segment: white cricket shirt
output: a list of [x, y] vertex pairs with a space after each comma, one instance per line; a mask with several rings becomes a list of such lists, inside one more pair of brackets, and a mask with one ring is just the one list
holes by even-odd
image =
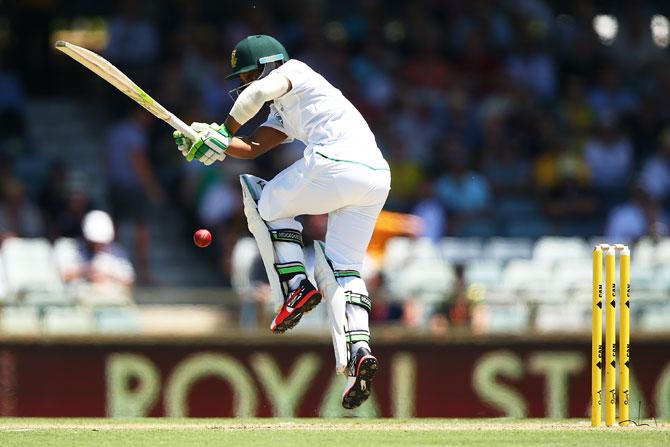
[[344, 96], [341, 92], [306, 64], [296, 59], [291, 59], [271, 72], [268, 76], [282, 75], [289, 79], [292, 86], [291, 90], [273, 101], [267, 121], [262, 125], [277, 129], [290, 137], [302, 141], [306, 146], [303, 156], [307, 158], [314, 155], [339, 161], [346, 161], [361, 164], [376, 170], [389, 170], [388, 165], [377, 146], [374, 136], [367, 123], [358, 110]]

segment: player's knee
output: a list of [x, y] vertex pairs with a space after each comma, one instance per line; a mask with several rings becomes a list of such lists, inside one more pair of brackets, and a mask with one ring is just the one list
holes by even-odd
[[261, 194], [260, 200], [258, 202], [258, 211], [262, 219], [268, 222], [275, 220], [279, 217], [277, 212], [270, 207], [270, 201], [268, 198], [268, 194]]

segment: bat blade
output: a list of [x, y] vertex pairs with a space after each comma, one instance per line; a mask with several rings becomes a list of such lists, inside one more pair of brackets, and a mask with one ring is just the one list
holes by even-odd
[[165, 122], [192, 140], [198, 138], [193, 130], [154, 99], [130, 79], [120, 70], [104, 58], [96, 53], [87, 49], [65, 41], [60, 40], [55, 43], [55, 48], [64, 53], [102, 78], [157, 117]]

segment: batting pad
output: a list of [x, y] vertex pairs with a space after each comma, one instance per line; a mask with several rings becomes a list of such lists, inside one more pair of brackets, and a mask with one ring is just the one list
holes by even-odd
[[339, 284], [327, 259], [325, 252], [325, 244], [321, 241], [314, 241], [315, 253], [314, 277], [320, 290], [327, 303], [330, 326], [335, 355], [336, 367], [337, 374], [346, 374], [348, 362], [349, 352], [347, 344], [347, 334], [348, 328], [346, 314], [346, 300], [344, 290]]
[[281, 285], [278, 273], [275, 268], [276, 261], [274, 248], [271, 235], [266, 223], [261, 217], [257, 208], [257, 202], [260, 197], [260, 193], [265, 182], [264, 180], [255, 176], [247, 174], [242, 174], [240, 179], [243, 195], [244, 212], [247, 219], [248, 228], [256, 240], [263, 263], [266, 271], [272, 294], [277, 303], [283, 304], [284, 300], [284, 294]]

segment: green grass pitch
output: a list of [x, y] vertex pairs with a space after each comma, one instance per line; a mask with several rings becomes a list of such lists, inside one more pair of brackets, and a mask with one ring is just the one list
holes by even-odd
[[58, 419], [0, 418], [0, 446], [76, 447], [81, 446], [105, 447], [110, 446], [272, 446], [309, 447], [359, 445], [367, 447], [376, 446], [545, 446], [594, 445], [611, 447], [618, 446], [670, 446], [670, 422], [646, 421], [649, 425], [637, 427], [591, 428], [587, 420], [558, 420], [536, 419], [522, 420], [500, 419], [419, 419], [407, 420], [385, 419], [136, 419], [123, 420], [103, 419]]

